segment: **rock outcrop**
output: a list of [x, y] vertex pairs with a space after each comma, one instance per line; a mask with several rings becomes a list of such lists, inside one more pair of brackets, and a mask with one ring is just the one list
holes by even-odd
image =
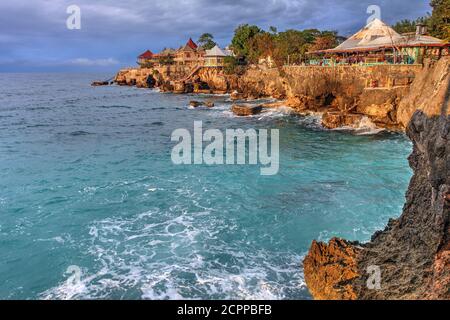
[[[418, 65], [337, 66], [333, 67], [288, 66], [281, 68], [268, 69], [251, 66], [242, 75], [227, 75], [221, 68], [207, 68], [197, 67], [193, 69], [180, 66], [170, 66], [150, 68], [133, 68], [120, 71], [116, 77], [116, 83], [123, 85], [135, 85], [139, 87], [158, 87], [163, 91], [179, 93], [232, 93], [232, 99], [241, 100], [250, 100], [267, 97], [285, 100], [286, 105], [299, 113], [318, 112], [322, 113], [327, 112], [328, 116], [323, 123], [325, 127], [332, 128], [357, 124], [364, 115], [379, 127], [395, 130], [404, 130], [416, 109], [436, 113], [445, 94], [443, 82], [448, 81], [450, 57], [444, 57], [437, 62], [426, 62], [425, 67]], [[427, 101], [434, 101], [430, 105]]]
[[358, 273], [357, 262], [358, 256], [361, 249], [356, 245], [341, 239], [333, 238], [328, 244], [313, 242], [310, 250], [304, 261], [304, 267], [305, 279], [308, 285], [309, 290], [316, 300], [322, 300], [327, 299], [340, 300], [353, 300], [357, 298], [356, 293], [350, 282], [360, 275]]
[[441, 112], [441, 108], [448, 93], [448, 88], [450, 81], [450, 57], [440, 59], [439, 61], [430, 61], [426, 62], [424, 69], [418, 74], [407, 95], [404, 96], [399, 104], [396, 118], [403, 127], [407, 126], [412, 116], [416, 110], [422, 110], [430, 116], [435, 115], [439, 115]]
[[[438, 93], [445, 92], [442, 97], [438, 94], [428, 94], [430, 101], [423, 105], [436, 106], [435, 100], [438, 96], [441, 102], [438, 113], [436, 107], [416, 111], [408, 125], [407, 133], [414, 145], [413, 152], [409, 158], [409, 162], [414, 172], [406, 196], [406, 202], [401, 218], [390, 221], [384, 231], [375, 233], [370, 242], [363, 245], [351, 244], [342, 240], [334, 239], [328, 244], [314, 242], [304, 262], [305, 278], [313, 296], [318, 299], [450, 299], [450, 116], [449, 103], [450, 87], [448, 79], [442, 79], [433, 90]], [[371, 267], [380, 268], [380, 288], [372, 288], [367, 285], [371, 275], [369, 271]]]
[[249, 116], [257, 114], [261, 112], [262, 110], [262, 106], [241, 105], [240, 105], [233, 105], [231, 109], [231, 110], [235, 115], [240, 116]]

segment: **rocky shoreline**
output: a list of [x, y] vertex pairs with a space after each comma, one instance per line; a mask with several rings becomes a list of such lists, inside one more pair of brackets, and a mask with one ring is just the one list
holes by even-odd
[[228, 75], [221, 69], [204, 67], [191, 70], [170, 66], [150, 68], [134, 68], [121, 70], [115, 77], [115, 83], [119, 85], [128, 85], [147, 88], [157, 87], [163, 92], [183, 93], [230, 94], [233, 100], [252, 100], [262, 98], [275, 98], [282, 102], [271, 107], [283, 105], [290, 107], [296, 112], [302, 114], [313, 112], [323, 113], [323, 126], [332, 129], [342, 127], [358, 127], [361, 122], [368, 119], [378, 127], [398, 131], [404, 131], [415, 110], [436, 109], [435, 103], [428, 103], [437, 100], [428, 95], [440, 95], [434, 88], [442, 88], [440, 83], [448, 77], [450, 58], [446, 57], [436, 61], [428, 61], [423, 65], [385, 65], [363, 66], [315, 67], [290, 66], [279, 69], [264, 69], [250, 66], [242, 75]]
[[[417, 98], [410, 100], [417, 104], [417, 99], [423, 99], [424, 110], [416, 110], [407, 128], [407, 134], [414, 144], [413, 152], [409, 158], [410, 165], [414, 172], [406, 196], [406, 202], [400, 219], [391, 219], [384, 231], [376, 232], [369, 243], [364, 244], [354, 243], [335, 238], [328, 243], [313, 242], [303, 264], [307, 285], [315, 299], [343, 299], [347, 300], [390, 299], [450, 299], [450, 105], [450, 80], [448, 75], [439, 81], [430, 83], [435, 88], [425, 88], [416, 92]], [[370, 287], [371, 278], [374, 267], [379, 270], [379, 287]], [[427, 90], [427, 97], [419, 96]]]
[[[186, 93], [230, 93], [233, 100], [249, 100], [271, 97], [280, 101], [263, 106], [271, 108], [286, 106], [301, 114], [318, 112], [323, 114], [322, 123], [326, 128], [357, 127], [364, 119], [368, 119], [379, 127], [391, 130], [405, 131], [414, 144], [414, 150], [408, 161], [415, 172], [406, 195], [407, 200], [401, 218], [392, 219], [384, 231], [375, 233], [370, 242], [365, 244], [355, 243], [335, 238], [328, 243], [313, 242], [303, 264], [305, 279], [311, 293], [315, 299], [450, 299], [450, 110], [449, 104], [450, 80], [450, 58], [446, 57], [436, 61], [427, 61], [423, 66], [392, 66], [386, 65], [367, 67], [360, 66], [338, 67], [286, 67], [282, 70], [249, 68], [243, 75], [226, 75], [221, 70], [206, 68], [200, 69], [188, 78], [171, 70], [137, 69], [121, 71], [116, 77], [115, 82], [120, 85], [135, 85], [139, 87], [158, 87], [163, 92]], [[372, 267], [380, 269], [380, 287], [372, 289], [367, 285]], [[235, 111], [244, 116], [260, 110], [236, 106]]]

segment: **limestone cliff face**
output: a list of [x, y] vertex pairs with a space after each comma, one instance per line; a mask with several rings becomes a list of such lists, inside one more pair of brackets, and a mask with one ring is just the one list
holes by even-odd
[[398, 108], [397, 117], [399, 122], [405, 127], [408, 125], [409, 121], [416, 110], [423, 110], [429, 115], [439, 115], [441, 111], [441, 107], [448, 91], [448, 87], [450, 80], [450, 57], [445, 57], [436, 62], [427, 62], [423, 71], [418, 74], [410, 89], [401, 101]]
[[[450, 299], [450, 116], [449, 103], [450, 87], [448, 81], [440, 81], [438, 87], [434, 88], [438, 92], [445, 92], [438, 112], [434, 108], [415, 112], [407, 128], [407, 133], [414, 145], [414, 149], [408, 161], [414, 172], [406, 196], [406, 203], [401, 217], [395, 220], [391, 220], [385, 230], [374, 235], [369, 243], [359, 246], [335, 239], [328, 244], [318, 244], [314, 242], [304, 263], [305, 278], [313, 296], [318, 299]], [[367, 285], [369, 266], [378, 266], [381, 271], [381, 290], [370, 290]], [[436, 95], [429, 95], [428, 105], [434, 105]], [[336, 250], [336, 240], [346, 249]]]
[[135, 85], [139, 87], [158, 87], [163, 91], [170, 91], [178, 93], [230, 93], [236, 91], [245, 99], [253, 99], [265, 97], [271, 97], [285, 100], [286, 105], [301, 113], [318, 111], [324, 113], [323, 125], [330, 128], [357, 124], [363, 117], [367, 117], [378, 126], [396, 130], [404, 130], [416, 109], [437, 114], [445, 94], [445, 82], [449, 80], [450, 57], [446, 57], [435, 63], [427, 63], [425, 67], [414, 65], [341, 66], [337, 67], [321, 67], [291, 66], [278, 69], [266, 69], [250, 66], [243, 75], [225, 75], [222, 69], [204, 67], [192, 70], [182, 66], [168, 66], [143, 69], [137, 68], [121, 70], [116, 77], [116, 83], [123, 85]]
[[344, 66], [332, 68], [328, 67], [309, 67], [295, 66], [285, 67], [281, 70], [275, 69], [264, 70], [256, 68], [250, 68], [234, 85], [229, 85], [230, 88], [243, 94], [245, 98], [274, 97], [280, 99], [286, 99], [286, 104], [301, 113], [312, 111], [326, 113], [324, 118], [333, 122], [324, 121], [324, 125], [332, 128], [356, 123], [366, 116], [379, 126], [391, 129], [402, 129], [402, 125], [397, 118], [397, 111], [402, 100], [410, 91], [410, 86], [418, 75], [422, 73], [422, 66], [396, 65], [379, 65], [377, 66]]

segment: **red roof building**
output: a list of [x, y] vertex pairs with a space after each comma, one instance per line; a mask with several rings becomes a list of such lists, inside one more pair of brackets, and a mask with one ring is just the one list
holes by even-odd
[[194, 50], [196, 50], [198, 47], [198, 45], [190, 38], [186, 45], [187, 46], [193, 49]]
[[139, 56], [137, 57], [140, 59], [152, 59], [154, 55], [150, 50], [148, 50]]

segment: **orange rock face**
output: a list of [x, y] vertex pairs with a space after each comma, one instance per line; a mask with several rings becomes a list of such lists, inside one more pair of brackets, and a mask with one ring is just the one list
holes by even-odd
[[359, 276], [357, 266], [357, 260], [360, 249], [352, 244], [344, 240], [334, 238], [327, 244], [314, 241], [312, 244], [308, 254], [304, 261], [305, 280], [310, 291], [316, 300], [353, 300], [357, 299], [357, 295], [352, 286], [351, 281]]

